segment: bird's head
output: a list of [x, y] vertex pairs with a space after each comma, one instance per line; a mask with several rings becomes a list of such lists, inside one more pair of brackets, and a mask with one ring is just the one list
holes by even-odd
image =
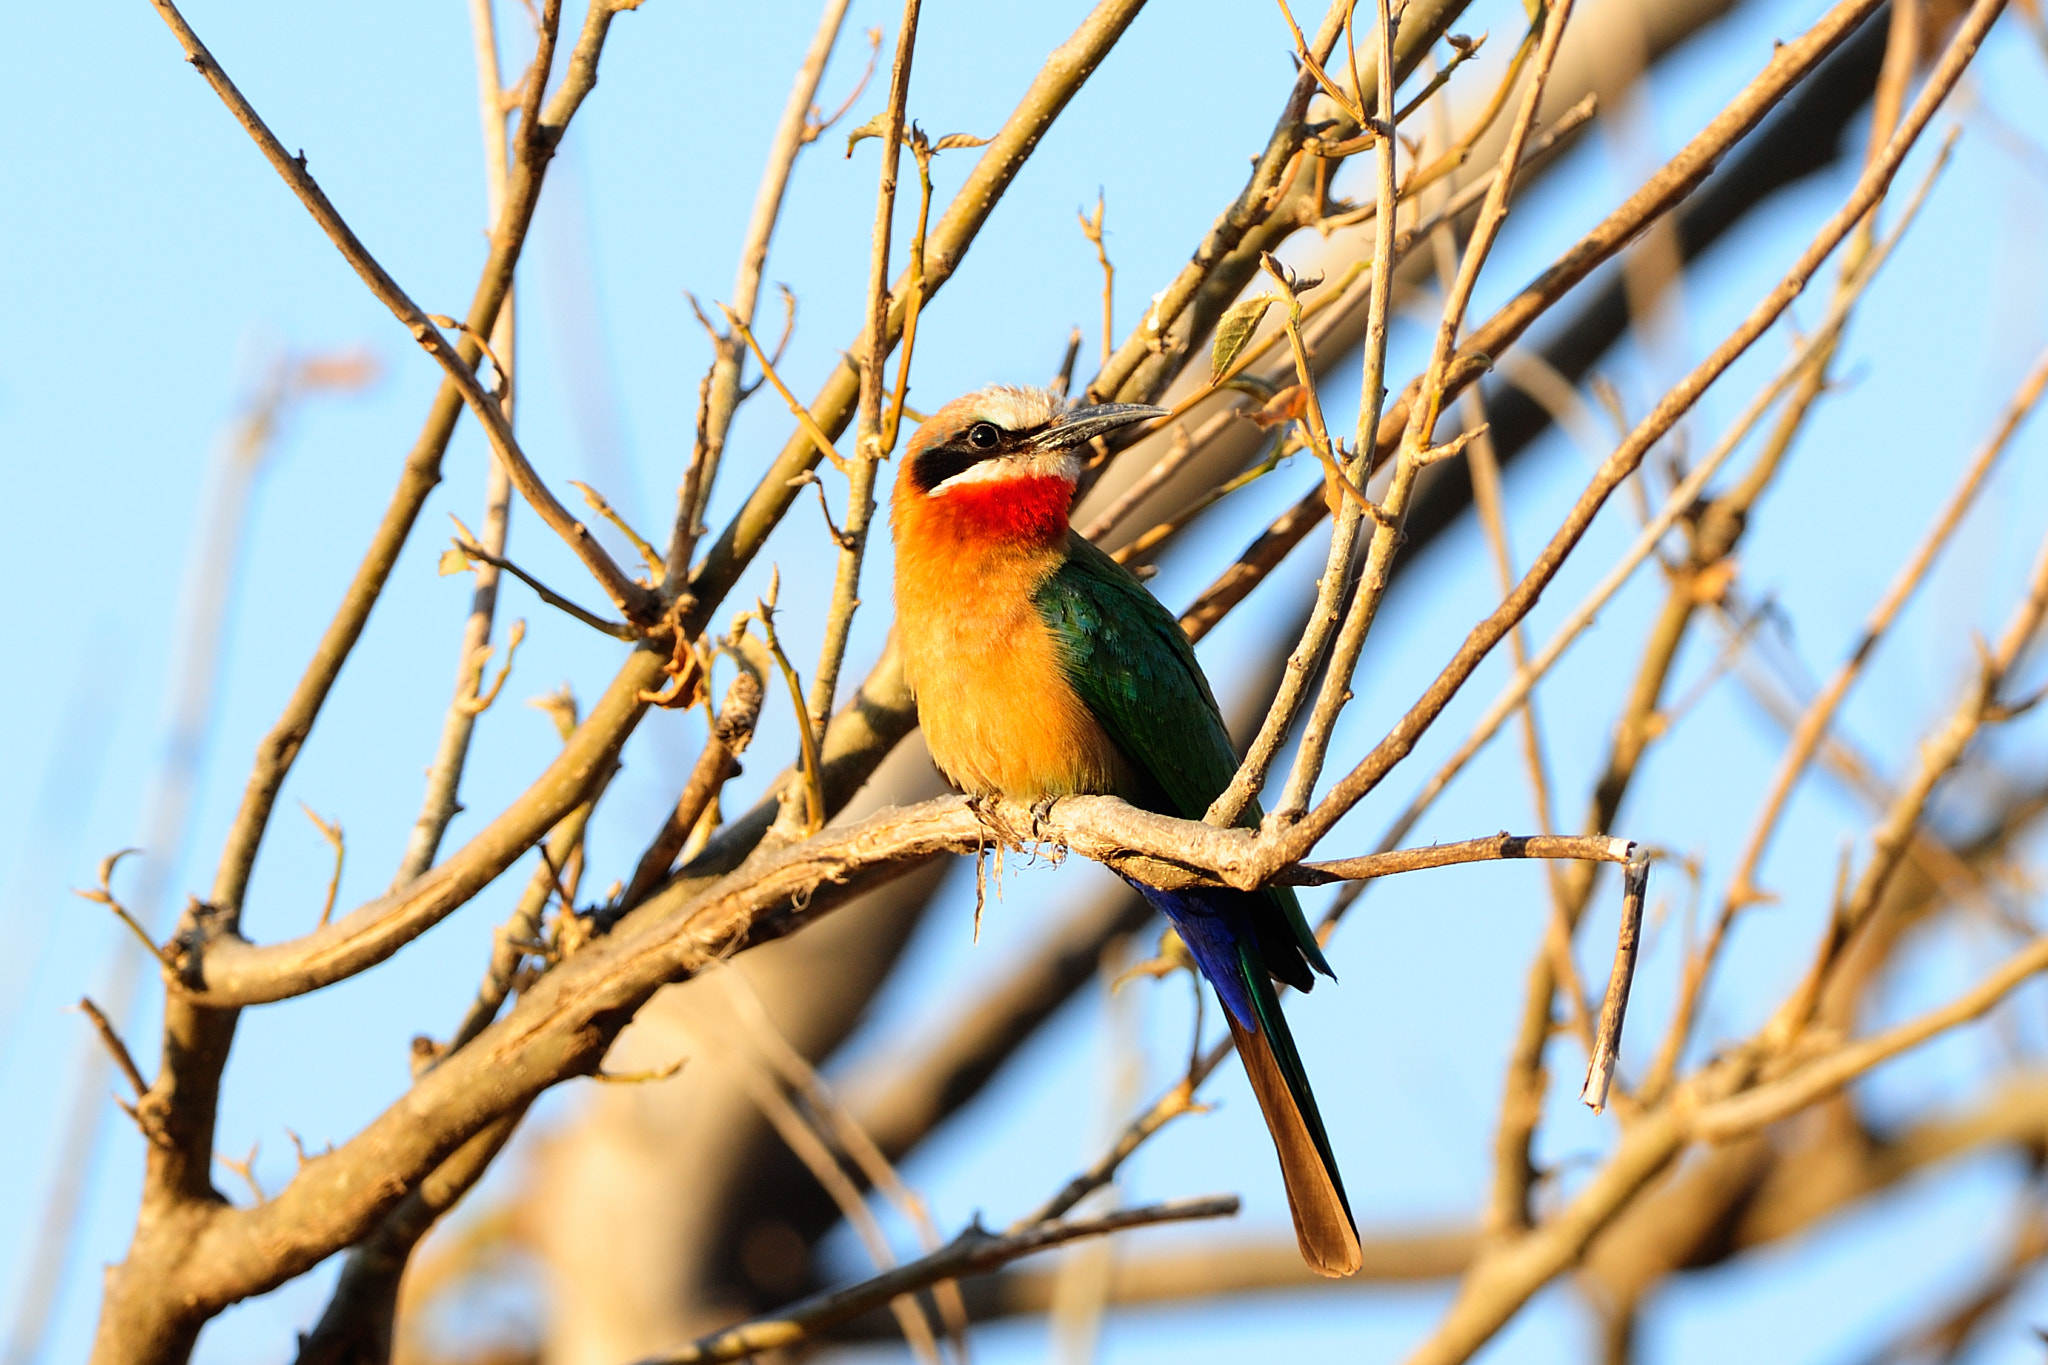
[[1132, 404], [1072, 406], [1054, 390], [994, 385], [947, 402], [923, 422], [910, 441], [895, 495], [899, 532], [906, 519], [947, 524], [954, 532], [1003, 539], [1062, 540], [1086, 445], [1092, 438], [1164, 413], [1162, 408]]

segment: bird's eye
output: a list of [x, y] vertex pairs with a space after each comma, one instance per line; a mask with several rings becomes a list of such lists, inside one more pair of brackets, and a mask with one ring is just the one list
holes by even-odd
[[967, 438], [969, 444], [977, 450], [992, 450], [1000, 443], [1001, 431], [992, 423], [984, 421], [975, 424], [968, 429]]

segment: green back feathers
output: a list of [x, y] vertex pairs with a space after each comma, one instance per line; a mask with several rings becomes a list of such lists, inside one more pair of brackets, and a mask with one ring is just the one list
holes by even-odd
[[[1233, 778], [1239, 762], [1212, 691], [1178, 622], [1128, 570], [1078, 535], [1070, 535], [1067, 561], [1044, 581], [1035, 595], [1040, 616], [1063, 647], [1068, 681], [1151, 790], [1122, 794], [1138, 805], [1197, 821]], [[1280, 922], [1261, 924], [1260, 945], [1268, 965], [1286, 980], [1297, 977], [1274, 954], [1288, 938], [1315, 970], [1330, 972], [1290, 887], [1269, 887], [1259, 894]], [[1255, 801], [1241, 815], [1239, 825], [1255, 828], [1263, 814]], [[1290, 932], [1275, 935], [1281, 923]]]
[[1077, 535], [1070, 537], [1068, 560], [1039, 588], [1036, 599], [1041, 617], [1059, 641], [1066, 657], [1068, 680], [1133, 765], [1158, 789], [1154, 792], [1125, 793], [1168, 814], [1198, 820], [1233, 776], [1238, 762], [1212, 693], [1178, 624], [1130, 572]]

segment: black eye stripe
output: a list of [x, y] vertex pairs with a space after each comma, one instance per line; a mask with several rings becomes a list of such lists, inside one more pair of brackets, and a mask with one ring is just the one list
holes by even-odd
[[947, 480], [969, 469], [989, 457], [981, 453], [941, 447], [925, 451], [916, 462], [914, 476], [919, 486], [928, 493]]
[[910, 476], [923, 491], [928, 492], [979, 463], [1000, 457], [1018, 446], [1015, 435], [987, 420], [974, 422], [945, 444], [925, 450], [914, 463]]

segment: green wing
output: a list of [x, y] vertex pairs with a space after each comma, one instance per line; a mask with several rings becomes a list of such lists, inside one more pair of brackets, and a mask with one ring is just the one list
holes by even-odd
[[1068, 561], [1037, 590], [1037, 606], [1064, 651], [1068, 680], [1133, 765], [1158, 790], [1128, 794], [1143, 804], [1187, 819], [1199, 819], [1232, 778], [1238, 762], [1212, 693], [1178, 624], [1130, 572], [1078, 536], [1072, 536]]
[[[1070, 535], [1068, 560], [1040, 586], [1035, 599], [1042, 618], [1063, 646], [1068, 682], [1151, 789], [1129, 795], [1138, 805], [1198, 821], [1234, 776], [1239, 761], [1209, 685], [1178, 622], [1127, 569], [1077, 535]], [[1326, 975], [1330, 971], [1290, 888], [1271, 887], [1258, 894], [1280, 918], [1302, 959]], [[1298, 985], [1272, 938], [1260, 933], [1262, 954], [1281, 977]], [[1239, 824], [1255, 828], [1263, 813], [1253, 801], [1240, 818]]]

